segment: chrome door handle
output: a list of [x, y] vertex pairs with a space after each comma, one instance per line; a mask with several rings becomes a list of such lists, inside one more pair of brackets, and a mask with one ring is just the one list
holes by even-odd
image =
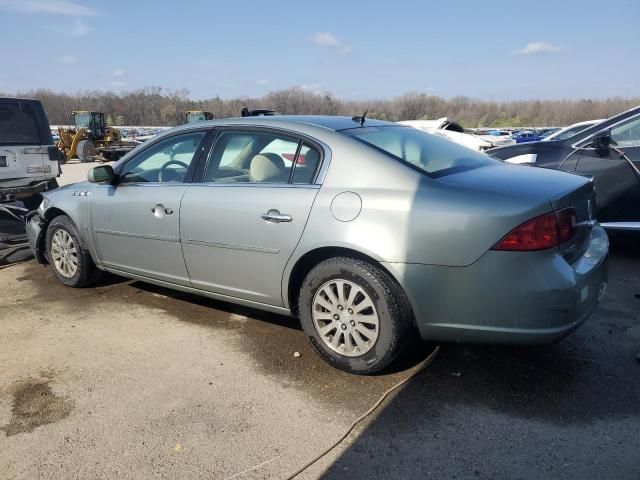
[[291, 222], [293, 218], [291, 215], [285, 214], [280, 213], [278, 209], [271, 209], [263, 214], [262, 213], [261, 218], [269, 223], [274, 223]]
[[159, 218], [160, 218], [165, 215], [169, 215], [173, 214], [173, 209], [169, 208], [165, 208], [162, 204], [158, 204], [151, 208], [151, 213], [155, 216]]

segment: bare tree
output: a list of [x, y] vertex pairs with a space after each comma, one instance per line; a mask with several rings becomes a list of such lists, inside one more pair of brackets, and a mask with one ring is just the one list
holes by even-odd
[[273, 109], [282, 114], [298, 114], [359, 115], [368, 109], [368, 117], [394, 121], [412, 119], [436, 119], [445, 116], [457, 121], [466, 127], [541, 126], [563, 126], [580, 121], [607, 117], [640, 104], [640, 97], [572, 100], [539, 100], [495, 102], [460, 96], [447, 99], [420, 92], [407, 93], [391, 99], [341, 100], [327, 92], [318, 92], [299, 87], [295, 87], [271, 92], [262, 97], [243, 97], [223, 99], [218, 96], [202, 100], [192, 100], [187, 89], [166, 90], [155, 85], [140, 89], [118, 93], [107, 91], [81, 91], [69, 93], [60, 93], [42, 89], [21, 92], [17, 95], [42, 100], [52, 124], [65, 124], [69, 122], [71, 112], [75, 110], [88, 110], [101, 111], [113, 120], [120, 117], [128, 125], [175, 125], [183, 122], [186, 110], [204, 110], [212, 112], [216, 118], [239, 116], [241, 107]]

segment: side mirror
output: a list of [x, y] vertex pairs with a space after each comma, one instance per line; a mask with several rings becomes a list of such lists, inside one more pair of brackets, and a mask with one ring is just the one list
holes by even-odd
[[611, 142], [611, 134], [610, 130], [606, 130], [597, 133], [593, 136], [591, 141], [591, 145], [599, 156], [604, 157], [609, 155]]
[[90, 183], [113, 183], [115, 179], [115, 174], [111, 165], [100, 165], [92, 168], [88, 173], [87, 178]]

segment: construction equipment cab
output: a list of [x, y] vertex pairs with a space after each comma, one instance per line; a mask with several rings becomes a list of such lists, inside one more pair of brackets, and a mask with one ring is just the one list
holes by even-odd
[[191, 124], [200, 122], [214, 119], [214, 115], [210, 112], [206, 111], [187, 111], [185, 115], [185, 124]]
[[59, 154], [54, 143], [46, 113], [40, 101], [31, 99], [0, 98], [0, 203], [9, 203], [20, 199], [28, 209], [36, 209], [41, 200], [40, 193], [58, 187], [56, 179], [60, 175]]
[[135, 147], [135, 143], [131, 142], [126, 143], [122, 141], [120, 130], [112, 127], [106, 126], [104, 113], [88, 111], [73, 111], [70, 119], [71, 127], [58, 127], [59, 135], [58, 148], [64, 157], [64, 162], [76, 157], [82, 162], [90, 162], [96, 160], [104, 160], [109, 161], [118, 159], [130, 150]]

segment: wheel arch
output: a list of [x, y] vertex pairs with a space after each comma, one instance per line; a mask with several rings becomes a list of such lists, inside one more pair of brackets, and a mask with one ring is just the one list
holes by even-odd
[[298, 299], [303, 280], [310, 271], [321, 262], [330, 258], [339, 257], [347, 257], [359, 259], [377, 267], [389, 275], [398, 285], [404, 293], [413, 311], [413, 306], [407, 294], [393, 271], [386, 267], [384, 263], [370, 255], [349, 247], [339, 246], [322, 246], [309, 251], [296, 260], [286, 280], [286, 288], [283, 292], [286, 296], [285, 301], [294, 316], [298, 316]]
[[[97, 257], [79, 225], [74, 216], [61, 208], [52, 206], [46, 210], [42, 219], [42, 226], [41, 233], [38, 239], [38, 251], [43, 252], [41, 256], [44, 261], [39, 263], [49, 263], [46, 253], [46, 233], [50, 223], [56, 218], [60, 216], [66, 216], [73, 224], [76, 228], [83, 241], [87, 244], [89, 253], [94, 263], [98, 266]], [[39, 262], [42, 259], [38, 258]]]
[[56, 207], [51, 207], [44, 212], [44, 216], [40, 216], [41, 220], [41, 228], [37, 239], [36, 240], [36, 258], [39, 264], [48, 264], [49, 260], [46, 253], [46, 234], [48, 227], [52, 220], [62, 215], [68, 216], [64, 211]]
[[69, 216], [66, 212], [59, 208], [55, 207], [49, 207], [44, 214], [44, 216], [43, 220], [45, 220], [47, 226], [54, 218], [63, 215]]

